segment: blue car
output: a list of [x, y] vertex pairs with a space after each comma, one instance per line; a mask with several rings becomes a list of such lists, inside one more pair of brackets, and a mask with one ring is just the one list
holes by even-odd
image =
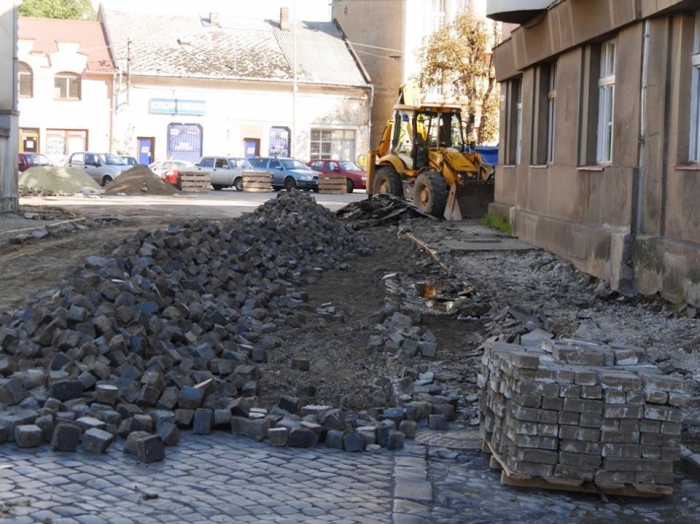
[[249, 160], [254, 169], [270, 173], [272, 178], [272, 185], [275, 190], [284, 189], [290, 190], [296, 188], [310, 190], [317, 192], [319, 185], [319, 173], [313, 170], [300, 161], [291, 158], [275, 157], [255, 157]]

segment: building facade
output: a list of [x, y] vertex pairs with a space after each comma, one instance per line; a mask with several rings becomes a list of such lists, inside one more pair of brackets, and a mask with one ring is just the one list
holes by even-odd
[[284, 8], [278, 20], [249, 19], [217, 13], [182, 15], [124, 12], [101, 8], [98, 17], [104, 26], [119, 74], [116, 93], [114, 143], [116, 152], [133, 154], [143, 163], [165, 159], [197, 160], [201, 155], [266, 156], [290, 156], [303, 160], [322, 158], [353, 160], [369, 145], [369, 119], [372, 97], [370, 78], [337, 26], [331, 22], [293, 22]]
[[19, 133], [19, 152], [42, 152], [57, 162], [61, 162], [71, 152], [84, 150], [109, 151], [112, 139], [113, 111], [113, 90], [115, 71], [101, 24], [94, 21], [61, 20], [23, 17], [19, 19], [17, 88], [20, 114]]
[[386, 123], [392, 116], [392, 109], [397, 100], [399, 88], [421, 72], [417, 54], [425, 38], [454, 20], [461, 11], [471, 9], [482, 17], [486, 14], [486, 0], [368, 0], [361, 2], [353, 0], [332, 0], [332, 16], [340, 25], [355, 49], [373, 80], [374, 90], [374, 100], [372, 115], [371, 147], [377, 147]]
[[522, 24], [494, 51], [498, 81], [502, 82], [500, 164], [497, 169], [495, 202], [490, 210], [509, 219], [518, 237], [555, 252], [585, 271], [609, 282], [614, 289], [647, 294], [660, 293], [669, 300], [700, 305], [700, 208], [696, 203], [700, 188], [700, 0], [561, 0], [554, 2], [501, 0], [489, 4], [489, 17]]

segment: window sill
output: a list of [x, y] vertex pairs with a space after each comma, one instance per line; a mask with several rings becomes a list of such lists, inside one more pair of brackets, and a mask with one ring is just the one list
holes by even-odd
[[581, 166], [577, 167], [578, 172], [579, 171], [587, 171], [600, 172], [604, 171], [606, 168], [611, 166], [608, 164], [605, 165], [599, 165]]
[[78, 98], [54, 98], [54, 101], [79, 101], [82, 99]]
[[535, 169], [547, 169], [551, 166], [548, 164], [533, 164], [535, 165], [531, 165], [528, 167]]
[[687, 164], [674, 166], [674, 170], [679, 171], [700, 171], [700, 163], [695, 163], [693, 164]]
[[506, 169], [513, 169], [519, 166], [515, 164], [504, 164], [502, 167]]

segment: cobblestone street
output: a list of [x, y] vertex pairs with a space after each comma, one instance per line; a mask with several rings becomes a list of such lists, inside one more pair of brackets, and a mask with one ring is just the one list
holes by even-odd
[[674, 485], [675, 493], [661, 501], [611, 497], [608, 502], [597, 496], [513, 488], [500, 485], [500, 474], [489, 469], [488, 456], [474, 449], [455, 450], [411, 441], [403, 451], [376, 453], [346, 453], [320, 446], [309, 450], [275, 448], [222, 432], [204, 436], [187, 433], [177, 447], [169, 449], [166, 461], [148, 466], [123, 453], [121, 444], [113, 445], [106, 455], [53, 452], [47, 444], [28, 452], [11, 443], [0, 448], [0, 522], [70, 524], [187, 522], [368, 523], [422, 524], [538, 522], [543, 523], [685, 523], [700, 522], [700, 491], [696, 482], [679, 475]]

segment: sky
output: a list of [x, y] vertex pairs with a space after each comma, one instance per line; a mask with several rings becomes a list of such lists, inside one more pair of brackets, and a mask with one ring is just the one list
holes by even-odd
[[290, 7], [290, 19], [293, 19], [293, 9], [296, 5], [299, 20], [314, 21], [330, 21], [329, 0], [198, 0], [194, 2], [190, 0], [91, 0], [96, 10], [100, 3], [112, 9], [127, 11], [163, 12], [171, 14], [181, 12], [204, 14], [211, 12], [231, 14], [239, 14], [244, 17], [278, 19], [281, 7]]

